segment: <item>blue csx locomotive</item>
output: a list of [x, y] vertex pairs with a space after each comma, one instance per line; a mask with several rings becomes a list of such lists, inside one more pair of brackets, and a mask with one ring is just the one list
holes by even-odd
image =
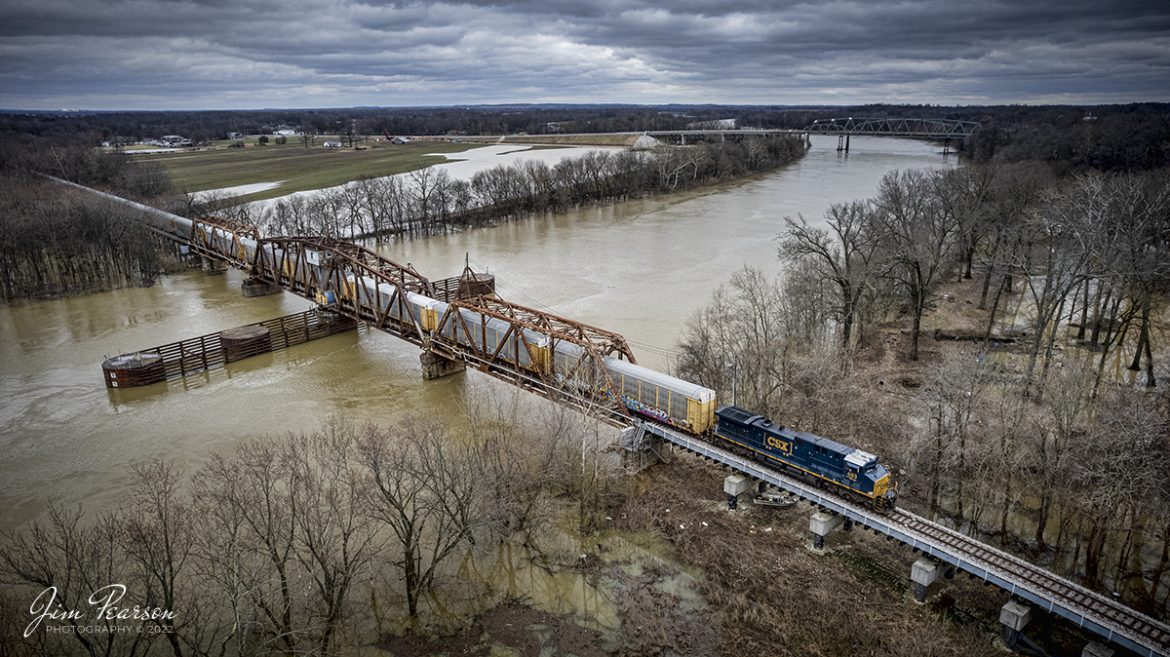
[[805, 479], [817, 484], [844, 488], [854, 494], [866, 498], [877, 509], [893, 508], [896, 500], [896, 491], [891, 484], [890, 474], [874, 455], [812, 434], [792, 430], [775, 424], [762, 416], [735, 406], [728, 405], [717, 408], [715, 433], [717, 437], [781, 465]]

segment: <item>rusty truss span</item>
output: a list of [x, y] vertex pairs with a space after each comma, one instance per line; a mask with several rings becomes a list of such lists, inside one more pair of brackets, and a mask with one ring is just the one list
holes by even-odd
[[631, 408], [653, 410], [656, 417], [674, 426], [698, 433], [708, 430], [715, 403], [713, 391], [637, 365], [632, 350], [621, 335], [543, 311], [491, 297], [451, 298], [451, 289], [474, 290], [477, 277], [468, 271], [457, 284], [437, 285], [410, 266], [399, 264], [355, 243], [328, 237], [262, 237], [255, 227], [211, 217], [190, 219], [64, 181], [60, 182], [136, 207], [155, 232], [187, 246], [198, 255], [225, 262], [248, 273], [253, 280], [271, 284], [319, 303], [337, 313], [422, 347], [424, 356], [471, 367], [561, 403], [577, 407], [614, 426], [628, 426]]

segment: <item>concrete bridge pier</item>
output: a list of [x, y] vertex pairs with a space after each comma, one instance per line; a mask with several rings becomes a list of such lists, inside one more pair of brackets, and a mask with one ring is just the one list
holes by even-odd
[[739, 497], [745, 493], [753, 487], [752, 480], [741, 475], [730, 475], [725, 478], [724, 485], [724, 491], [728, 497], [728, 506], [729, 510], [734, 510], [738, 507]]
[[823, 554], [825, 549], [825, 540], [826, 536], [836, 529], [842, 526], [844, 521], [844, 517], [828, 512], [820, 511], [811, 515], [810, 522], [810, 550], [816, 553]]
[[431, 351], [424, 351], [420, 356], [424, 380], [433, 380], [461, 372], [465, 370], [466, 366], [464, 362], [450, 359]]
[[224, 274], [228, 268], [228, 266], [226, 262], [212, 258], [201, 256], [201, 268], [204, 273], [211, 274]]
[[1112, 657], [1115, 655], [1115, 651], [1111, 648], [1102, 644], [1094, 642], [1091, 642], [1083, 649], [1081, 657]]
[[919, 604], [925, 604], [929, 593], [929, 588], [939, 577], [942, 573], [942, 569], [939, 563], [927, 558], [920, 558], [913, 563], [911, 571], [911, 578], [913, 585], [913, 594], [915, 602]]
[[249, 277], [244, 280], [241, 285], [242, 292], [245, 297], [257, 297], [271, 295], [281, 292], [280, 286], [259, 278]]
[[1023, 603], [1010, 599], [1001, 609], [999, 620], [1002, 626], [1002, 641], [1006, 647], [1011, 648], [1023, 637], [1023, 630], [1030, 620], [1031, 608]]

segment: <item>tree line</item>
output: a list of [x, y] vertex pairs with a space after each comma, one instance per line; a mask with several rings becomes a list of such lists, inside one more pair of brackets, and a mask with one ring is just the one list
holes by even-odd
[[25, 298], [47, 298], [138, 285], [149, 286], [163, 273], [178, 266], [172, 247], [164, 244], [123, 205], [90, 197], [42, 179], [11, 180], [0, 180], [0, 295], [6, 301]]
[[[467, 433], [412, 417], [391, 428], [331, 421], [312, 433], [254, 439], [227, 455], [216, 455], [190, 475], [165, 462], [149, 461], [135, 466], [124, 504], [113, 510], [51, 508], [44, 518], [2, 537], [0, 580], [11, 586], [0, 597], [6, 628], [0, 635], [0, 653], [11, 655], [87, 654], [114, 656], [159, 655], [332, 655], [349, 646], [368, 645], [395, 626], [419, 633], [447, 621], [443, 593], [461, 562], [495, 552], [501, 541], [517, 541], [534, 549], [567, 507], [581, 530], [589, 533], [600, 518], [609, 477], [600, 466], [596, 424], [557, 408], [540, 414], [543, 431], [516, 425], [516, 408], [501, 400], [476, 406]], [[176, 617], [145, 620], [146, 632], [50, 632], [43, 628], [22, 639], [32, 597], [52, 586], [63, 609], [84, 610], [93, 625], [88, 595], [113, 581], [127, 587], [122, 607], [162, 608]]]
[[647, 151], [595, 151], [551, 165], [530, 159], [477, 172], [470, 180], [454, 179], [441, 169], [428, 168], [393, 177], [359, 180], [334, 189], [277, 203], [258, 213], [245, 206], [226, 208], [213, 200], [179, 209], [187, 214], [234, 213], [260, 226], [269, 234], [296, 235], [320, 234], [381, 239], [393, 235], [420, 236], [439, 234], [455, 228], [472, 228], [540, 213], [561, 212], [584, 205], [612, 203], [655, 193], [667, 193], [744, 176], [792, 163], [806, 152], [802, 141], [794, 137], [752, 138], [739, 142], [705, 143], [684, 147], [665, 147]]
[[294, 128], [317, 134], [410, 135], [543, 134], [676, 130], [705, 122], [734, 119], [739, 127], [801, 129], [816, 120], [843, 116], [937, 118], [977, 121], [982, 127], [958, 146], [976, 162], [1040, 160], [1060, 169], [1118, 171], [1153, 169], [1170, 165], [1170, 110], [1166, 104], [1137, 103], [1126, 105], [1080, 106], [949, 106], [877, 104], [835, 107], [818, 106], [616, 105], [505, 105], [468, 107], [134, 112], [52, 112], [0, 113], [0, 135], [12, 138], [46, 140], [88, 147], [119, 138], [138, 140], [178, 133], [201, 144], [224, 138], [228, 133], [269, 134], [279, 127]]
[[121, 154], [104, 154], [87, 147], [40, 144], [0, 140], [0, 296], [5, 300], [48, 297], [102, 290], [129, 285], [151, 285], [161, 273], [176, 266], [172, 248], [161, 243], [125, 206], [72, 191], [48, 180], [42, 173], [100, 187], [131, 198], [148, 199], [170, 190], [170, 182], [164, 171], [153, 165], [133, 162]]
[[[1170, 464], [1170, 396], [1156, 383], [1165, 377], [1165, 350], [1158, 351], [1170, 288], [1170, 185], [1167, 172], [1058, 175], [1039, 165], [997, 164], [931, 172], [894, 172], [883, 179], [875, 198], [831, 206], [821, 222], [786, 217], [778, 241], [784, 274], [775, 280], [752, 268], [738, 272], [687, 325], [676, 366], [681, 376], [727, 394], [734, 386], [741, 405], [761, 411], [781, 423], [839, 439], [883, 455], [901, 475], [904, 501], [950, 520], [965, 531], [998, 540], [1094, 587], [1116, 592], [1145, 611], [1165, 617], [1170, 609], [1170, 487], [1162, 474]], [[937, 340], [925, 344], [920, 336], [935, 326]]]

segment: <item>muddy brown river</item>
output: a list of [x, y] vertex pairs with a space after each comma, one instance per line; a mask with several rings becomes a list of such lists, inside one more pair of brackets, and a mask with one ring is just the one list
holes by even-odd
[[[287, 293], [249, 300], [240, 293], [241, 274], [206, 275], [196, 270], [166, 277], [152, 288], [120, 290], [74, 298], [0, 306], [0, 529], [9, 529], [35, 518], [54, 502], [97, 510], [121, 503], [131, 464], [150, 458], [169, 459], [188, 469], [252, 436], [312, 429], [331, 416], [390, 424], [413, 412], [459, 419], [471, 399], [511, 394], [502, 383], [472, 372], [429, 382], [421, 381], [417, 348], [377, 331], [362, 329], [238, 363], [190, 379], [133, 390], [111, 391], [104, 388], [100, 363], [106, 357], [307, 309], [311, 303]], [[686, 321], [735, 270], [747, 264], [778, 271], [775, 238], [787, 214], [819, 219], [828, 204], [872, 196], [883, 174], [896, 169], [956, 166], [933, 145], [904, 139], [854, 138], [848, 157], [835, 153], [835, 138], [813, 138], [813, 149], [796, 165], [740, 184], [533, 219], [465, 233], [384, 245], [388, 257], [413, 264], [432, 279], [459, 274], [467, 253], [475, 266], [496, 274], [501, 296], [623, 333], [631, 341], [641, 364], [665, 369]]]

